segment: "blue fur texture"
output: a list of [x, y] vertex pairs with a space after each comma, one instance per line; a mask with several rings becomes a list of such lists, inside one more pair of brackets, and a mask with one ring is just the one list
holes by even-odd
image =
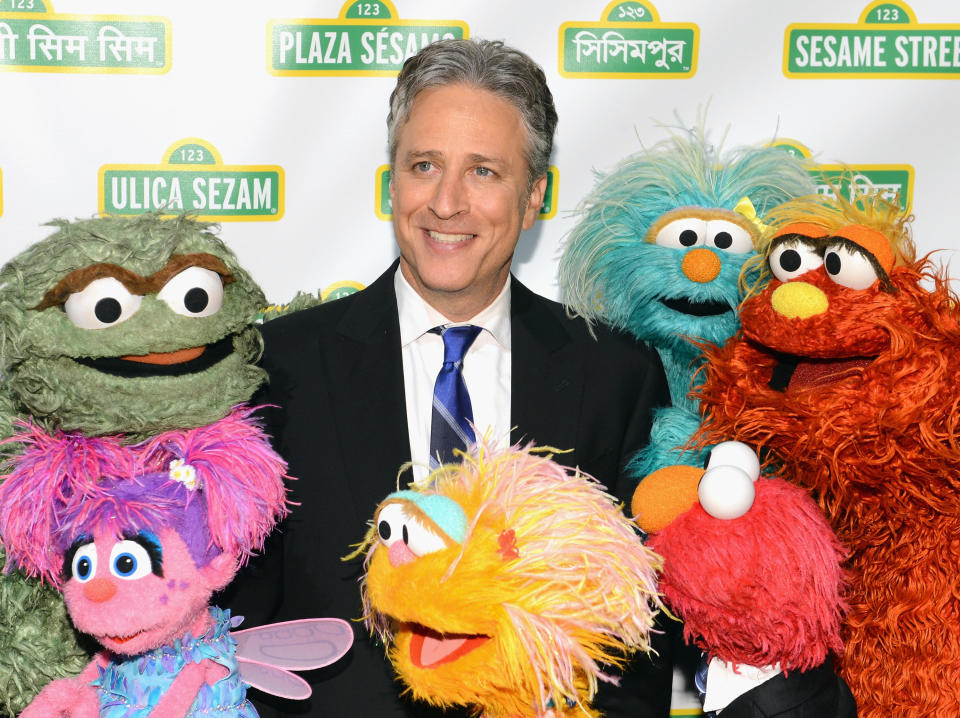
[[[691, 129], [673, 129], [670, 138], [647, 150], [626, 157], [609, 174], [599, 176], [595, 189], [584, 200], [579, 211], [582, 217], [565, 244], [560, 266], [560, 285], [564, 303], [587, 320], [603, 320], [630, 333], [658, 350], [667, 374], [673, 407], [657, 412], [650, 444], [631, 461], [630, 474], [639, 478], [667, 464], [700, 464], [697, 453], [678, 451], [699, 425], [698, 407], [688, 396], [696, 372], [703, 360], [690, 338], [721, 344], [740, 328], [736, 309], [742, 299], [740, 276], [744, 263], [756, 253], [737, 254], [707, 246], [720, 261], [720, 271], [712, 281], [698, 283], [684, 274], [681, 267], [685, 254], [698, 247], [667, 247], [644, 240], [652, 225], [667, 212], [681, 208], [733, 211], [742, 198], [748, 197], [761, 221], [766, 212], [789, 199], [814, 193], [814, 186], [804, 162], [769, 144], [741, 148], [725, 153], [708, 141], [702, 123]], [[724, 303], [730, 310], [713, 316], [698, 316], [669, 308], [662, 300], [710, 301]]]

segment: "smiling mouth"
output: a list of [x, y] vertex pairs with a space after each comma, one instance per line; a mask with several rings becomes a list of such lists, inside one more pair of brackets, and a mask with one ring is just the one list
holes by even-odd
[[137, 378], [147, 376], [180, 376], [206, 370], [229, 355], [233, 352], [233, 336], [229, 335], [212, 344], [178, 350], [172, 352], [154, 353], [116, 357], [106, 357], [94, 358], [82, 357], [74, 358], [75, 362], [106, 374], [127, 378]]
[[431, 239], [442, 244], [456, 244], [465, 241], [474, 237], [474, 234], [462, 234], [444, 233], [433, 230], [428, 230], [428, 233]]
[[410, 656], [413, 665], [419, 668], [431, 669], [457, 660], [488, 642], [491, 637], [479, 634], [442, 634], [418, 624], [407, 624], [407, 628], [411, 631]]
[[728, 303], [716, 301], [695, 301], [685, 298], [661, 298], [660, 302], [674, 311], [694, 316], [716, 316], [733, 311]]
[[127, 636], [105, 636], [104, 638], [114, 643], [122, 645], [144, 634], [145, 631], [142, 630]]

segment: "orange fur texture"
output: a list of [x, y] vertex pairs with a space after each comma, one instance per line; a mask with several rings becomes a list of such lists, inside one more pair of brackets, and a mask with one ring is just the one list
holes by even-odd
[[[893, 716], [960, 717], [960, 400], [960, 309], [944, 278], [934, 272], [928, 258], [913, 262], [898, 255], [898, 265], [889, 272], [893, 291], [885, 291], [878, 285], [855, 291], [832, 282], [821, 266], [797, 278], [824, 291], [830, 304], [826, 312], [806, 319], [781, 317], [771, 306], [770, 295], [783, 283], [776, 279], [741, 306], [742, 332], [721, 348], [708, 348], [704, 384], [697, 394], [706, 418], [697, 440], [711, 443], [731, 437], [762, 448], [766, 462], [780, 465], [784, 477], [809, 489], [818, 500], [841, 541], [851, 551], [849, 597], [841, 672], [855, 694], [862, 717], [877, 718]], [[774, 369], [789, 354], [812, 374], [777, 391], [769, 386]], [[897, 223], [890, 233], [892, 247], [904, 225]], [[846, 223], [855, 223], [848, 205]]]

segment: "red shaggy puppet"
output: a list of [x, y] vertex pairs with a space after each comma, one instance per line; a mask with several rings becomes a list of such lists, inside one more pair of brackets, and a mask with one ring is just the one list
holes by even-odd
[[960, 310], [945, 278], [934, 271], [928, 258], [915, 260], [906, 217], [897, 207], [872, 194], [852, 202], [815, 197], [787, 203], [766, 217], [774, 235], [766, 255], [772, 276], [765, 289], [741, 306], [742, 331], [722, 348], [709, 349], [704, 385], [697, 394], [706, 417], [699, 437], [707, 442], [731, 437], [761, 447], [788, 479], [812, 490], [841, 541], [850, 551], [851, 581], [841, 669], [864, 716], [960, 716], [960, 595], [957, 573], [960, 556]]
[[711, 451], [706, 468], [682, 465], [664, 467], [641, 481], [632, 500], [638, 523], [650, 535], [648, 546], [664, 558], [658, 585], [668, 606], [684, 621], [684, 637], [705, 653], [696, 681], [707, 715], [728, 718], [793, 717], [854, 718], [858, 712], [849, 688], [835, 673], [830, 656], [842, 648], [840, 636], [843, 578], [840, 565], [845, 553], [815, 503], [803, 490], [778, 478], [760, 478], [759, 461], [751, 448], [739, 442], [722, 442]]

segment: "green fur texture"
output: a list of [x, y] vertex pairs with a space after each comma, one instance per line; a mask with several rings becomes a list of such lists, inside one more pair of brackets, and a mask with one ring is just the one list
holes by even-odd
[[[259, 310], [266, 302], [261, 290], [238, 264], [232, 252], [207, 229], [211, 226], [182, 217], [166, 221], [153, 214], [133, 218], [101, 218], [71, 222], [60, 220], [51, 223], [58, 231], [24, 251], [0, 270], [0, 366], [16, 404], [45, 427], [80, 431], [92, 435], [123, 433], [139, 438], [170, 429], [199, 426], [224, 417], [232, 405], [248, 399], [266, 376], [254, 365], [263, 344], [253, 323]], [[187, 317], [176, 313], [154, 295], [145, 296], [138, 311], [131, 318], [103, 329], [82, 329], [73, 324], [59, 305], [36, 312], [34, 308], [57, 282], [70, 272], [98, 263], [114, 264], [146, 277], [164, 268], [171, 256], [200, 252], [216, 256], [230, 269], [236, 281], [225, 285], [222, 309], [209, 317]], [[235, 353], [201, 372], [178, 376], [119, 377], [75, 362], [76, 358], [97, 358], [165, 352], [210, 344], [231, 336]]]
[[[11, 718], [25, 708], [29, 702], [50, 680], [79, 673], [89, 660], [87, 653], [79, 647], [75, 633], [69, 622], [64, 604], [58, 592], [33, 580], [25, 580], [19, 573], [0, 574], [0, 715]], [[6, 561], [3, 552], [0, 548], [0, 566]]]
[[[55, 233], [19, 254], [0, 270], [0, 374], [5, 382], [0, 389], [0, 438], [11, 436], [15, 418], [29, 418], [50, 430], [58, 428], [93, 435], [124, 433], [131, 441], [172, 429], [197, 427], [223, 418], [235, 404], [248, 400], [265, 378], [265, 372], [254, 365], [262, 349], [262, 338], [254, 325], [259, 309], [266, 304], [263, 293], [221, 240], [209, 231], [211, 225], [181, 217], [164, 221], [154, 214], [131, 218], [98, 218], [73, 222], [54, 220]], [[225, 285], [222, 309], [207, 317], [182, 316], [154, 294], [144, 295], [138, 310], [124, 321], [102, 329], [81, 329], [71, 322], [61, 305], [35, 310], [48, 291], [69, 273], [100, 263], [117, 265], [146, 278], [165, 267], [172, 255], [207, 253], [220, 259], [236, 280]], [[78, 673], [90, 658], [79, 645], [58, 592], [15, 573], [0, 576], [0, 715], [12, 715], [25, 707], [46, 683], [55, 678]], [[117, 376], [77, 362], [79, 358], [101, 359], [171, 351], [209, 345], [223, 339], [234, 351], [202, 371], [177, 375]], [[8, 454], [16, 447], [6, 444]]]

